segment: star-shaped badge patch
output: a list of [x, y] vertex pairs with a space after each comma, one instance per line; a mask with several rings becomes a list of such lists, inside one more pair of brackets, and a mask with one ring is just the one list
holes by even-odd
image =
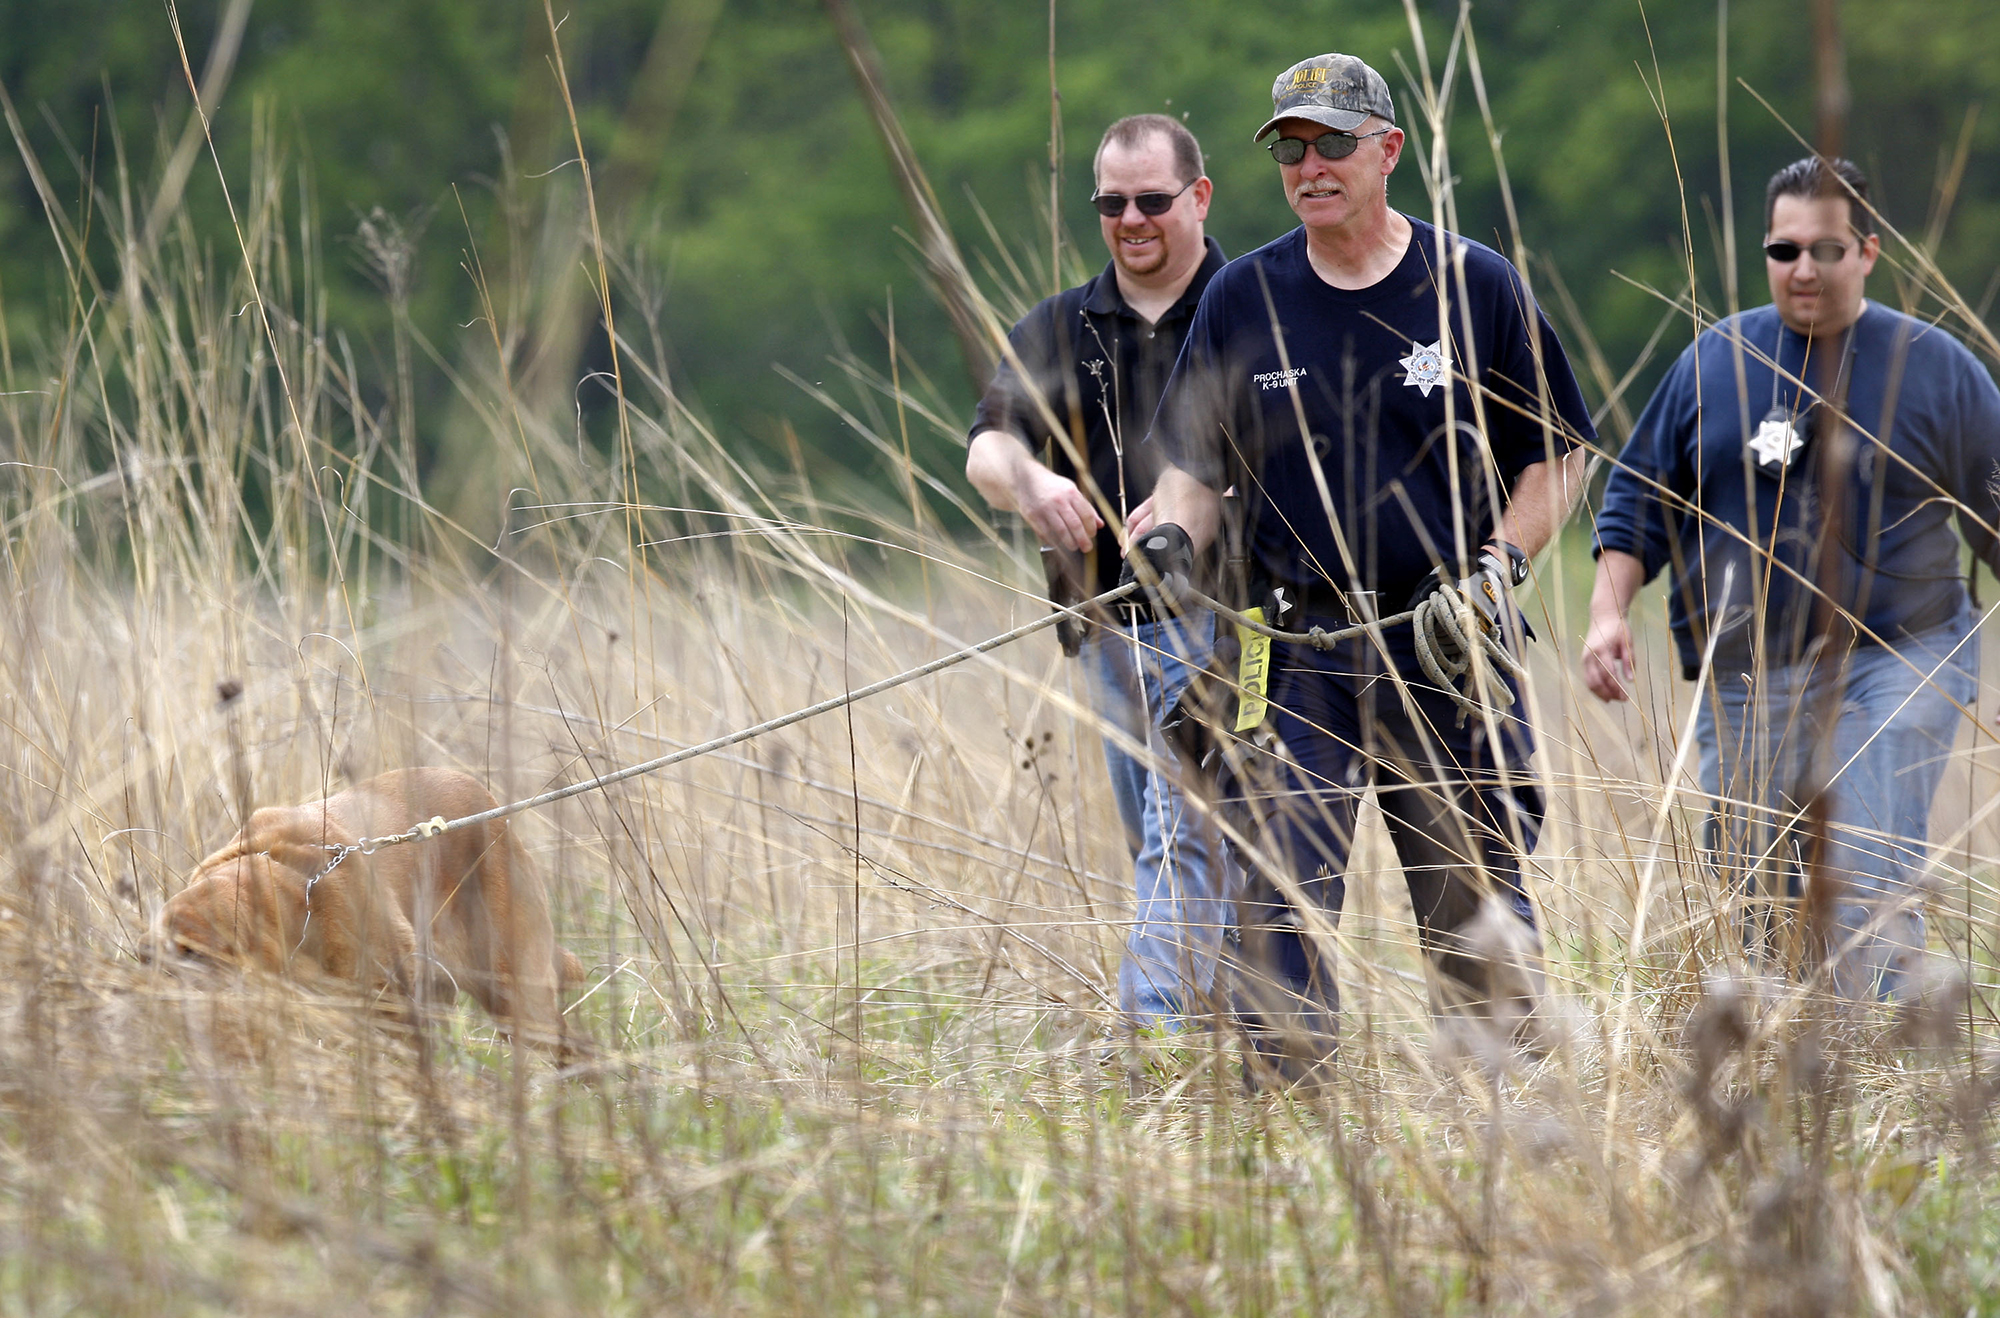
[[1398, 360], [1406, 372], [1405, 384], [1420, 390], [1427, 399], [1432, 389], [1443, 383], [1447, 375], [1448, 359], [1440, 340], [1429, 345], [1412, 342], [1410, 354]]
[[1761, 466], [1779, 469], [1787, 468], [1803, 443], [1795, 425], [1788, 419], [1766, 418], [1759, 425], [1749, 444], [1749, 448]]

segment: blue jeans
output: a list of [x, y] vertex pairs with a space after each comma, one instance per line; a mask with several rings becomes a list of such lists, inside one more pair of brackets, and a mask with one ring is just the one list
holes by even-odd
[[1847, 1000], [1898, 999], [1908, 987], [1926, 943], [1920, 878], [1928, 863], [1928, 819], [1962, 716], [1977, 696], [1978, 651], [1974, 617], [1967, 611], [1952, 622], [1888, 647], [1864, 644], [1839, 657], [1775, 668], [1765, 673], [1717, 672], [1697, 714], [1701, 785], [1714, 804], [1708, 843], [1720, 872], [1743, 888], [1751, 901], [1751, 950], [1769, 956], [1781, 904], [1800, 893], [1800, 855], [1813, 755], [1820, 738], [1820, 695], [1827, 681], [1842, 683], [1828, 767], [1826, 872], [1840, 881], [1831, 933], [1833, 989]]
[[1160, 720], [1185, 691], [1195, 671], [1209, 662], [1213, 624], [1206, 614], [1119, 630], [1098, 627], [1086, 638], [1082, 653], [1092, 706], [1102, 721], [1148, 751], [1144, 758], [1128, 753], [1107, 734], [1103, 744], [1109, 777], [1134, 864], [1136, 911], [1119, 974], [1119, 1006], [1137, 1025], [1174, 1028], [1210, 1003], [1220, 942], [1231, 921], [1230, 895], [1221, 891], [1219, 850], [1211, 823], [1190, 807], [1178, 782], [1178, 765], [1159, 729]]

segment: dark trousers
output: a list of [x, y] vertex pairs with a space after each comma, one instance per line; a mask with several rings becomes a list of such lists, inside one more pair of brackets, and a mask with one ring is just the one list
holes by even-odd
[[1275, 647], [1270, 691], [1272, 747], [1236, 756], [1222, 786], [1226, 802], [1277, 874], [1253, 856], [1237, 853], [1245, 875], [1234, 978], [1234, 1009], [1263, 1063], [1285, 1080], [1301, 1079], [1334, 1053], [1339, 1002], [1332, 948], [1288, 897], [1285, 880], [1330, 926], [1338, 922], [1358, 809], [1372, 785], [1403, 868], [1424, 947], [1436, 972], [1433, 1009], [1489, 1010], [1507, 987], [1493, 983], [1491, 952], [1463, 936], [1492, 897], [1517, 917], [1532, 942], [1535, 917], [1520, 882], [1522, 860], [1535, 846], [1544, 813], [1543, 795], [1525, 767], [1533, 744], [1519, 704], [1497, 714], [1498, 737], [1478, 718], [1457, 727], [1457, 706], [1422, 676], [1407, 625], [1383, 632], [1387, 657], [1365, 637], [1324, 652], [1301, 646]]

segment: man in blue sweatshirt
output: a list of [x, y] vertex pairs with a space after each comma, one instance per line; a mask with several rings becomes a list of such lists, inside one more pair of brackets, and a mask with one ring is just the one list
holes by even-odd
[[1753, 908], [1753, 948], [1771, 953], [1776, 903], [1797, 895], [1815, 785], [1823, 782], [1826, 842], [1821, 871], [1835, 882], [1827, 944], [1832, 987], [1846, 999], [1901, 997], [1925, 945], [1921, 885], [1931, 804], [1958, 729], [1977, 699], [1977, 638], [1958, 534], [1987, 562], [2000, 567], [2000, 394], [1985, 368], [1945, 330], [1865, 300], [1863, 287], [1880, 251], [1863, 177], [1849, 161], [1807, 158], [1778, 171], [1767, 188], [1765, 253], [1773, 303], [1718, 322], [1685, 350], [1651, 399], [1609, 480], [1597, 524], [1598, 569], [1582, 666], [1586, 685], [1608, 702], [1629, 698], [1634, 648], [1625, 615], [1638, 588], [1670, 566], [1670, 622], [1685, 677], [1697, 678], [1700, 785], [1713, 807], [1709, 841], [1720, 867], [1743, 883]]

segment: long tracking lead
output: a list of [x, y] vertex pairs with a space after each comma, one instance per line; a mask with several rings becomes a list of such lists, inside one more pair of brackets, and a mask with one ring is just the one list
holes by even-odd
[[[538, 795], [453, 820], [433, 818], [400, 833], [362, 839], [354, 848], [365, 854], [495, 820], [639, 777], [766, 734], [881, 693], [1001, 647], [1072, 617], [1084, 619], [1139, 590], [1137, 583], [1127, 583], [1073, 606], [1060, 606], [1051, 614], [891, 677], [713, 740]], [[1329, 632], [1317, 626], [1303, 633], [1272, 628], [1189, 588], [1189, 599], [1234, 624], [1285, 643], [1309, 645], [1323, 651], [1376, 628], [1414, 622], [1417, 656], [1427, 676], [1459, 706], [1461, 724], [1468, 715], [1481, 715], [1492, 706], [1459, 690], [1454, 681], [1474, 671], [1471, 636], [1450, 608], [1428, 599], [1415, 609], [1379, 620]], [[1522, 668], [1482, 627], [1469, 628], [1494, 664], [1517, 676]], [[1500, 708], [1513, 704], [1513, 692], [1484, 668], [1487, 686], [1506, 698]]]
[[533, 809], [634, 778], [788, 727], [818, 714], [835, 710], [955, 665], [1052, 626], [1068, 617], [1083, 617], [1086, 611], [1108, 607], [1139, 588], [1130, 582], [1074, 606], [1060, 607], [1053, 613], [907, 671], [711, 741], [532, 797], [453, 820], [430, 819], [401, 833], [362, 839], [356, 847], [365, 853], [439, 835]]
[[[1302, 632], [1280, 630], [1231, 608], [1189, 587], [1183, 591], [1191, 600], [1237, 626], [1279, 642], [1308, 645], [1324, 652], [1343, 642], [1366, 634], [1372, 629], [1412, 623], [1417, 659], [1426, 676], [1452, 699], [1458, 709], [1458, 723], [1462, 727], [1468, 717], [1483, 717], [1487, 711], [1510, 708], [1516, 700], [1513, 690], [1495, 674], [1495, 669], [1520, 678], [1525, 669], [1491, 632], [1470, 619], [1470, 608], [1453, 608], [1450, 602], [1433, 597], [1424, 599], [1413, 609], [1331, 632], [1316, 626]], [[1493, 667], [1477, 667], [1473, 658], [1474, 645], [1483, 650]], [[1460, 688], [1460, 679], [1482, 688], [1476, 695]]]

